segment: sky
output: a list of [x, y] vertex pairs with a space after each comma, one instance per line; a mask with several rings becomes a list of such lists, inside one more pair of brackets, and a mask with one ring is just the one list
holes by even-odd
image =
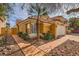
[[[46, 3], [42, 5], [46, 6], [49, 12], [49, 16], [51, 17], [58, 16], [62, 16], [68, 19], [72, 17], [79, 17], [79, 12], [75, 13], [72, 13], [68, 15], [67, 13], [66, 15], [66, 11], [70, 9], [77, 8], [79, 8], [79, 4], [75, 3], [70, 4], [72, 3], [59, 3], [61, 4], [55, 3], [53, 3], [49, 4], [51, 3], [48, 4]], [[11, 4], [9, 5], [12, 7], [14, 14], [10, 13], [9, 12], [10, 17], [8, 19], [9, 24], [10, 22], [11, 27], [15, 26], [17, 18], [18, 19], [19, 19], [23, 20], [27, 18], [28, 17], [28, 13], [27, 9], [28, 9], [30, 4], [26, 4], [24, 7], [24, 9], [21, 9], [22, 5], [23, 4], [17, 3], [15, 5]], [[51, 11], [51, 12], [50, 13], [50, 11]]]
[[11, 5], [14, 13], [15, 14], [9, 13], [10, 17], [9, 16], [8, 21], [12, 27], [15, 26], [16, 22], [17, 19], [21, 19], [22, 20], [28, 17], [28, 15], [26, 11], [27, 8], [26, 7], [23, 11], [21, 8], [21, 4], [15, 4], [17, 5], [12, 6], [14, 5]]

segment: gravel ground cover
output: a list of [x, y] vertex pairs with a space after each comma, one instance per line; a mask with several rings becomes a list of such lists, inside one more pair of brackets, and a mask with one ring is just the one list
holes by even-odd
[[66, 42], [58, 46], [49, 52], [50, 53], [45, 54], [45, 56], [79, 56], [79, 42], [78, 42], [71, 40], [67, 40]]
[[24, 56], [24, 55], [20, 48], [17, 44], [14, 39], [11, 35], [5, 35], [1, 37], [0, 40], [0, 56]]

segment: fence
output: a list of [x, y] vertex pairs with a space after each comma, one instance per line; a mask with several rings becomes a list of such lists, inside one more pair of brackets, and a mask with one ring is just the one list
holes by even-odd
[[1, 34], [3, 34], [7, 33], [12, 34], [12, 35], [17, 34], [17, 29], [15, 28], [1, 28]]

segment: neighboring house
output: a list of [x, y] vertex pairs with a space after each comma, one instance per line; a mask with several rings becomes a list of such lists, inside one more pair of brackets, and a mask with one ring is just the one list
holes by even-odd
[[4, 33], [3, 27], [4, 28], [6, 26], [6, 22], [4, 17], [0, 16], [0, 35]]
[[[40, 16], [39, 19], [39, 32], [41, 33], [45, 33], [49, 31], [49, 32], [55, 36], [56, 39], [58, 36], [61, 36], [66, 34], [66, 27], [64, 23], [64, 21], [58, 21], [62, 19], [65, 20], [65, 18], [63, 17], [58, 18], [58, 16], [56, 20], [56, 17], [54, 18], [55, 17], [51, 18], [47, 16]], [[16, 23], [18, 31], [19, 32], [28, 32], [29, 34], [32, 33], [36, 33], [36, 24], [37, 16], [30, 16], [32, 17], [28, 17], [27, 19], [20, 21], [22, 20], [17, 20]]]

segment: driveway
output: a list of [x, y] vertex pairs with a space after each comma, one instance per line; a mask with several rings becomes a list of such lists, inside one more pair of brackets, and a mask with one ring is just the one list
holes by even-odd
[[79, 42], [79, 33], [73, 33], [69, 35], [64, 36], [67, 38], [67, 39], [72, 40]]

